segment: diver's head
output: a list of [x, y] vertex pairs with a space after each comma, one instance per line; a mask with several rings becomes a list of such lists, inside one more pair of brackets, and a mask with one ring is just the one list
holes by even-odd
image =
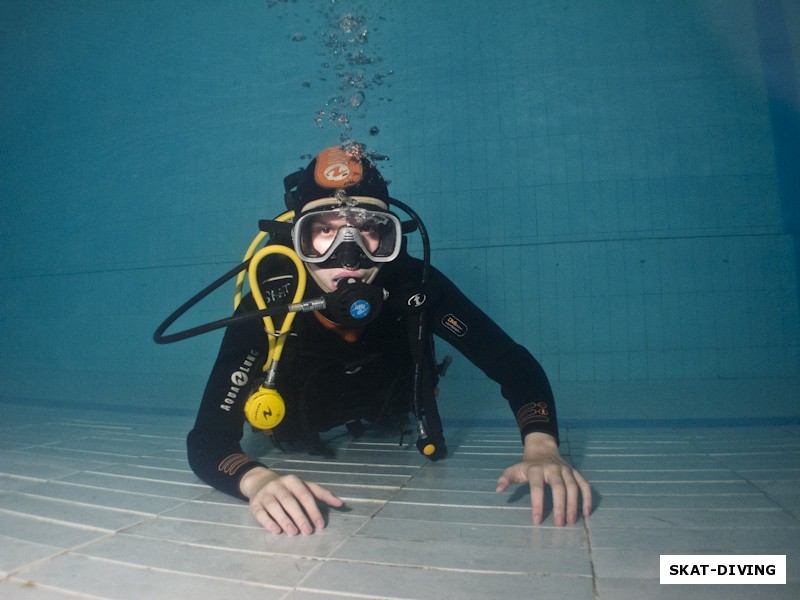
[[394, 260], [400, 252], [402, 233], [400, 220], [388, 210], [389, 197], [387, 185], [375, 166], [365, 157], [361, 146], [351, 144], [347, 146], [336, 146], [323, 150], [300, 175], [296, 190], [287, 194], [287, 207], [296, 212], [292, 236], [295, 249], [311, 275], [324, 291], [335, 291], [340, 281], [353, 279], [366, 283], [372, 283], [382, 264]]

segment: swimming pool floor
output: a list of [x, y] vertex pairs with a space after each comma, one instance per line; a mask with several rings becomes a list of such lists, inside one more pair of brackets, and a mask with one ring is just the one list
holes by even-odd
[[[529, 493], [522, 487], [498, 496], [493, 490], [501, 469], [519, 459], [520, 443], [515, 429], [459, 427], [446, 430], [451, 457], [441, 463], [429, 463], [413, 448], [399, 447], [396, 437], [337, 437], [330, 442], [337, 452], [335, 460], [277, 453], [259, 434], [247, 437], [246, 449], [265, 458], [274, 468], [293, 471], [328, 487], [346, 501], [347, 510], [330, 512], [326, 530], [308, 537], [271, 536], [254, 523], [245, 503], [211, 490], [195, 477], [186, 463], [184, 438], [194, 419], [186, 416], [122, 415], [106, 411], [77, 413], [0, 403], [0, 597], [5, 599], [146, 598], [329, 600], [345, 598], [438, 599], [544, 598], [575, 599], [800, 599], [800, 430], [797, 426], [734, 428], [564, 428], [562, 449], [595, 486], [595, 514], [572, 527], [554, 528], [551, 515], [540, 527], [530, 525]], [[787, 554], [787, 585], [659, 585], [660, 554]]]

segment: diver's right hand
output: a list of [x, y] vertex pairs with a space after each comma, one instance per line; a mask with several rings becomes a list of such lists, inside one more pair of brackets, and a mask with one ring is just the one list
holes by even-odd
[[265, 467], [256, 467], [244, 475], [240, 483], [240, 489], [245, 496], [249, 498], [250, 511], [258, 522], [266, 529], [274, 534], [285, 533], [291, 537], [300, 533], [307, 535], [324, 528], [326, 523], [316, 501], [320, 501], [334, 507], [340, 507], [344, 502], [328, 490], [312, 482], [307, 482], [294, 475], [281, 475]]

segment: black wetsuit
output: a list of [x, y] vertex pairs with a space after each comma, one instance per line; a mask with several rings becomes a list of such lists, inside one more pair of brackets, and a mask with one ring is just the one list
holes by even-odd
[[[376, 320], [360, 330], [333, 329], [314, 313], [297, 313], [280, 362], [277, 387], [287, 404], [286, 417], [274, 434], [284, 438], [308, 436], [360, 418], [377, 420], [399, 407], [407, 412], [408, 406], [396, 400], [408, 394], [413, 368], [407, 324], [408, 311], [387, 301]], [[539, 362], [523, 347], [517, 344], [440, 272], [432, 268], [425, 291], [428, 299], [426, 318], [431, 331], [453, 346], [499, 385], [516, 418], [522, 435], [541, 430], [558, 438], [556, 411], [549, 382]], [[208, 382], [193, 430], [188, 434], [188, 457], [191, 468], [203, 481], [224, 492], [241, 498], [239, 482], [244, 473], [261, 464], [243, 453], [240, 443], [245, 423], [243, 406], [260, 377], [267, 353], [267, 336], [259, 319], [229, 326]], [[391, 297], [404, 299], [420, 278], [421, 262], [403, 253], [398, 259], [383, 266], [373, 284], [387, 289]], [[287, 303], [293, 280], [259, 268], [259, 278], [267, 303]], [[239, 313], [256, 308], [253, 299], [247, 295], [239, 308]], [[305, 298], [315, 297], [320, 292], [310, 279]]]

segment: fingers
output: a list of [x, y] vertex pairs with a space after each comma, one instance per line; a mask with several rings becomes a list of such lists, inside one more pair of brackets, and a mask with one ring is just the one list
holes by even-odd
[[505, 469], [503, 473], [498, 479], [496, 489], [496, 493], [502, 493], [513, 483], [522, 483], [528, 481], [528, 477], [525, 471], [525, 465], [521, 463], [520, 464], [514, 465]]
[[333, 506], [340, 506], [344, 503], [328, 490], [316, 484], [305, 482], [293, 475], [288, 475], [270, 482], [251, 498], [250, 505], [253, 516], [267, 530], [276, 534], [283, 532], [293, 537], [299, 533], [308, 535], [325, 527], [325, 521], [317, 504], [317, 498]]
[[315, 497], [319, 500], [331, 506], [338, 507], [342, 506], [344, 502], [327, 489], [312, 482], [308, 482], [307, 485]]
[[562, 472], [562, 468], [558, 465], [552, 465], [547, 471], [546, 481], [550, 484], [551, 488], [553, 508], [553, 516], [554, 524], [558, 527], [565, 525], [565, 515], [568, 495], [564, 478]]
[[512, 482], [518, 481], [513, 475], [513, 471], [514, 467], [508, 467], [504, 472], [498, 479], [496, 489], [496, 493], [501, 493], [505, 491], [510, 486]]
[[496, 488], [496, 493], [501, 493], [505, 491], [509, 487], [510, 483], [509, 479], [502, 475], [498, 480]]
[[258, 523], [268, 531], [276, 535], [281, 533], [282, 529], [269, 515], [263, 506], [259, 504], [255, 504], [251, 502], [250, 508], [251, 512]]
[[579, 498], [583, 498], [582, 512], [585, 517], [591, 513], [591, 486], [580, 474], [567, 465], [562, 466], [554, 466], [550, 469], [545, 471], [545, 480], [550, 485], [552, 494], [554, 524], [559, 527], [566, 524], [573, 525], [578, 521]]
[[[273, 497], [267, 504], [251, 504], [251, 511], [258, 522], [273, 534], [279, 534], [283, 532], [291, 536], [296, 536], [301, 530], [305, 534], [311, 533], [310, 526], [306, 518], [299, 519], [301, 527], [300, 530], [277, 497]], [[301, 525], [305, 521], [305, 528]]]
[[592, 510], [592, 496], [591, 485], [579, 472], [574, 470], [569, 465], [561, 462], [542, 465], [534, 464], [516, 465], [505, 470], [498, 480], [496, 489], [498, 493], [505, 491], [513, 483], [528, 481], [530, 489], [533, 524], [538, 525], [544, 521], [545, 488], [550, 485], [552, 500], [553, 521], [556, 526], [572, 525], [578, 522], [579, 507], [584, 517], [588, 517]]
[[[564, 507], [566, 511], [565, 517], [567, 524], [572, 525], [576, 523], [578, 519], [578, 504], [580, 493], [579, 487], [576, 481], [573, 470], [569, 467], [565, 467], [562, 472], [562, 476], [566, 499]], [[565, 520], [563, 520], [556, 525], [563, 525]]]
[[528, 469], [528, 479], [530, 490], [533, 521], [534, 525], [542, 524], [544, 512], [544, 500], [545, 496], [544, 483], [545, 485], [544, 470], [540, 467], [536, 466]]
[[577, 483], [578, 484], [583, 501], [582, 512], [584, 517], [587, 517], [591, 515], [593, 504], [591, 484], [577, 471], [574, 471], [574, 475]]

